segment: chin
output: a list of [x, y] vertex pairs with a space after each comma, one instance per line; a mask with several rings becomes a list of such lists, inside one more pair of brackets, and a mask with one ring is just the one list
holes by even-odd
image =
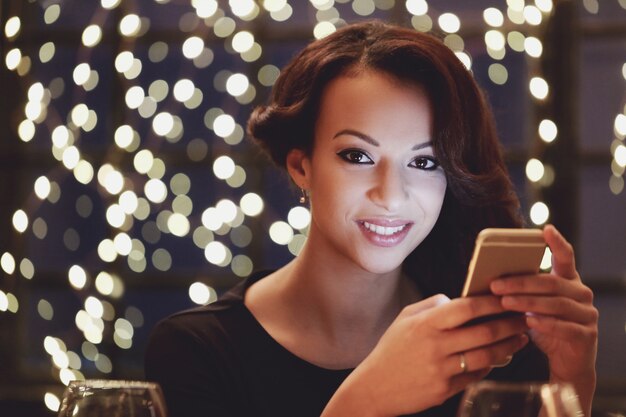
[[361, 268], [365, 271], [374, 274], [382, 275], [394, 272], [400, 269], [402, 264], [402, 261], [394, 262], [390, 262], [389, 258], [381, 262], [373, 262], [370, 258], [369, 262], [364, 262], [360, 263]]

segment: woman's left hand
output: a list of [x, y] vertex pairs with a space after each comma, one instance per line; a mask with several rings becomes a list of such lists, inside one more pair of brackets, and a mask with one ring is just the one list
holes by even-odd
[[551, 224], [544, 227], [544, 237], [552, 253], [552, 269], [550, 273], [502, 278], [494, 281], [491, 285], [491, 289], [494, 294], [502, 296], [502, 306], [508, 310], [527, 313], [527, 322], [532, 340], [548, 357], [552, 382], [568, 382], [574, 385], [586, 415], [590, 415], [591, 403], [595, 389], [596, 376], [595, 365], [597, 350], [598, 328], [598, 312], [593, 303], [593, 292], [583, 284], [575, 266], [574, 252], [570, 243]]

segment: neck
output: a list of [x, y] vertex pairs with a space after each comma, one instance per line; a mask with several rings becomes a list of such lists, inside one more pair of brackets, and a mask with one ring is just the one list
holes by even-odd
[[318, 242], [312, 235], [298, 257], [286, 266], [255, 283], [247, 290], [244, 302], [258, 321], [277, 342], [296, 355], [314, 364], [331, 369], [344, 369], [356, 367], [372, 350], [403, 307], [418, 300], [419, 296], [415, 287], [401, 275], [399, 267], [392, 271], [380, 274], [370, 272], [360, 267], [352, 260], [338, 253], [328, 242]]
[[317, 327], [330, 340], [352, 340], [356, 338], [377, 340], [405, 305], [416, 301], [418, 296], [416, 290], [408, 280], [402, 276], [400, 268], [381, 274], [365, 271], [350, 261], [343, 258], [339, 259], [332, 249], [322, 250], [326, 245], [313, 245], [313, 242], [308, 242], [298, 257], [286, 267], [282, 287], [292, 309], [308, 322]]

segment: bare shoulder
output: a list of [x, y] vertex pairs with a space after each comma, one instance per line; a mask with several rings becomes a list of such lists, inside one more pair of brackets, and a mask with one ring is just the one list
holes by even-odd
[[285, 284], [288, 272], [282, 268], [253, 283], [247, 290], [244, 296], [244, 304], [259, 324], [272, 338], [282, 345], [289, 345], [291, 341], [297, 338], [294, 332], [293, 319], [294, 315], [288, 302], [290, 298], [287, 294], [287, 287]]
[[276, 309], [280, 303], [281, 296], [280, 295], [285, 272], [282, 268], [264, 277], [251, 285], [246, 291], [244, 295], [244, 304], [252, 313], [257, 319], [267, 315], [271, 311]]

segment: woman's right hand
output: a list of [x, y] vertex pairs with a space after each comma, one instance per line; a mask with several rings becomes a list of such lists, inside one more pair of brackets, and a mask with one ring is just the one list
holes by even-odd
[[496, 319], [484, 323], [462, 326], [470, 320], [485, 316], [504, 312], [499, 298], [492, 295], [462, 298], [451, 300], [443, 295], [437, 295], [406, 307], [387, 330], [373, 350], [342, 384], [324, 410], [322, 417], [353, 415], [366, 416], [395, 416], [414, 413], [440, 404], [453, 395], [461, 391], [470, 383], [482, 379], [493, 367], [507, 362], [514, 353], [527, 344], [529, 338], [523, 333], [528, 330], [523, 316]]

